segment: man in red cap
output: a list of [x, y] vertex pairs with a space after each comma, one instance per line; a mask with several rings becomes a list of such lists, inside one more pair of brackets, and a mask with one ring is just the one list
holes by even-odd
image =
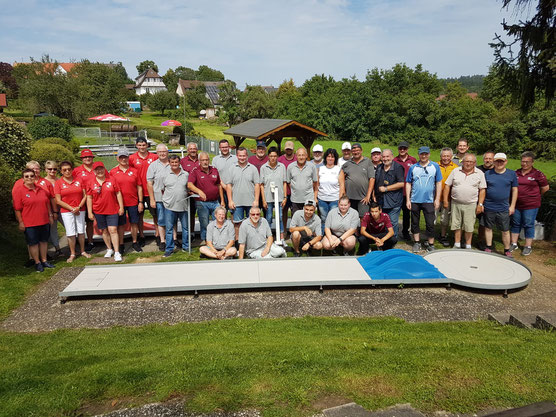
[[[86, 188], [88, 181], [95, 178], [95, 175], [93, 167], [94, 153], [89, 149], [83, 149], [80, 154], [83, 164], [75, 168], [72, 173], [72, 177], [75, 179], [80, 179]], [[95, 223], [86, 216], [86, 226], [87, 244], [85, 248], [85, 252], [89, 252], [94, 248], [93, 237], [94, 234], [93, 225]]]

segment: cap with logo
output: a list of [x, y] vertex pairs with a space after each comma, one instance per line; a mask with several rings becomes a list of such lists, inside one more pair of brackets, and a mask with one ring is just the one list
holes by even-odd
[[101, 167], [105, 169], [105, 167], [102, 161], [96, 161], [98, 162], [94, 162], [93, 166], [93, 170], [94, 169]]
[[342, 145], [341, 150], [351, 150], [352, 148], [351, 144], [348, 142], [344, 142]]
[[80, 156], [81, 158], [88, 157], [93, 157], [94, 159], [94, 155], [90, 149], [83, 149], [81, 152]]
[[304, 204], [306, 206], [311, 206], [316, 207], [316, 204], [314, 200], [306, 200]]
[[266, 148], [266, 144], [264, 140], [260, 140], [256, 142], [257, 149], [259, 147], [261, 147]]

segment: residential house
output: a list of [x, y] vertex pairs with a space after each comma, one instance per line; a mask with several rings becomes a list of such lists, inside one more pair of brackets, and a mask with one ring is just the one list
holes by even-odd
[[137, 95], [142, 95], [148, 93], [153, 94], [162, 91], [166, 91], [167, 89], [160, 75], [152, 69], [149, 69], [140, 74], [136, 79], [135, 87], [134, 88]]
[[7, 108], [7, 98], [6, 94], [2, 94], [4, 93], [0, 94], [0, 113], [3, 113], [3, 109], [6, 108]]
[[208, 81], [186, 80], [179, 79], [178, 84], [176, 91], [177, 95], [183, 98], [185, 91], [192, 89], [196, 86], [203, 85], [205, 86], [206, 91], [205, 95], [209, 100], [214, 108], [220, 105], [219, 91], [219, 87], [226, 82], [222, 81]]

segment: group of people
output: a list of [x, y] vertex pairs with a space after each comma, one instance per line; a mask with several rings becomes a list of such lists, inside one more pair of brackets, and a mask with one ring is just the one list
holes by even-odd
[[[93, 221], [101, 232], [107, 250], [105, 256], [121, 262], [124, 233], [129, 222], [133, 249], [140, 253], [145, 242], [143, 214], [148, 209], [154, 220], [156, 241], [165, 258], [171, 256], [178, 247], [177, 222], [182, 224], [182, 251], [189, 251], [188, 232], [193, 229], [195, 214], [199, 217], [202, 256], [217, 259], [236, 257], [262, 258], [286, 256], [285, 239], [290, 235], [295, 256], [318, 253], [322, 250], [352, 254], [359, 242], [359, 254], [367, 253], [372, 244], [381, 251], [394, 247], [399, 238], [413, 241], [413, 252], [422, 250], [419, 222], [422, 211], [428, 238], [422, 242], [428, 252], [434, 250], [434, 227], [438, 214], [441, 228], [440, 242], [449, 247], [448, 228], [454, 232], [454, 247], [470, 248], [475, 222], [479, 216], [479, 234], [484, 240], [484, 251], [493, 251], [492, 230], [497, 227], [501, 231], [505, 254], [509, 257], [516, 248], [520, 229], [525, 231], [524, 255], [530, 254], [536, 216], [542, 194], [548, 190], [547, 178], [533, 167], [534, 155], [528, 151], [522, 154], [520, 170], [513, 171], [506, 168], [507, 159], [504, 153], [485, 152], [482, 166], [476, 167], [476, 156], [468, 152], [468, 143], [464, 138], [458, 142], [456, 155], [450, 148], [443, 148], [439, 162], [430, 161], [430, 147], [423, 146], [418, 149], [418, 160], [408, 154], [409, 144], [404, 141], [399, 144], [396, 157], [391, 149], [372, 148], [370, 158], [364, 157], [361, 144], [345, 142], [341, 147], [342, 156], [333, 148], [325, 150], [319, 143], [312, 148], [313, 159], [309, 160], [307, 149], [294, 149], [294, 142], [286, 141], [283, 155], [277, 147], [267, 148], [265, 141], [258, 141], [255, 154], [249, 157], [247, 149], [239, 147], [233, 156], [228, 140], [219, 141], [220, 153], [210, 162], [209, 153], [198, 152], [196, 143], [188, 143], [185, 157], [170, 153], [165, 144], [157, 145], [155, 154], [150, 152], [145, 137], [136, 139], [137, 152], [130, 155], [126, 148], [119, 148], [117, 155], [118, 165], [109, 172], [88, 148], [81, 152], [82, 165], [74, 168], [71, 162], [46, 162], [47, 178], [40, 177], [40, 164], [31, 160], [13, 189], [14, 210], [28, 243], [30, 260], [39, 272], [52, 266], [45, 257], [48, 239], [59, 250], [56, 221], [61, 221], [65, 227], [70, 253], [67, 263], [75, 259], [77, 242], [83, 256], [88, 257], [93, 245]], [[279, 230], [280, 239], [274, 241], [271, 227], [273, 223]], [[59, 168], [62, 178], [56, 176]]]

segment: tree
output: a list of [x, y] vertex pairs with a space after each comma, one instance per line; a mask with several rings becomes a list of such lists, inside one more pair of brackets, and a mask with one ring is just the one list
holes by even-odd
[[196, 78], [196, 72], [194, 69], [186, 67], [180, 66], [179, 66], [175, 69], [175, 73], [178, 79], [187, 80], [195, 80]]
[[236, 83], [230, 80], [226, 80], [223, 84], [219, 86], [219, 99], [223, 111], [220, 115], [221, 120], [227, 123], [228, 126], [236, 124], [240, 122], [239, 109], [239, 104], [241, 93], [242, 92], [236, 88]]
[[174, 70], [170, 68], [167, 71], [162, 77], [164, 83], [168, 91], [176, 91], [178, 83], [178, 76]]
[[119, 62], [115, 64], [112, 61], [110, 64], [114, 65], [113, 68], [116, 73], [119, 77], [124, 85], [134, 83], [134, 81], [129, 77], [125, 68], [122, 63], [123, 62]]
[[138, 74], [142, 74], [142, 73], [150, 68], [151, 69], [158, 73], [158, 67], [153, 60], [145, 60], [140, 63], [136, 66], [138, 73]]
[[160, 111], [163, 116], [165, 110], [174, 109], [177, 104], [177, 96], [175, 92], [169, 91], [160, 91], [151, 95], [148, 100], [147, 104], [152, 110], [156, 111]]
[[72, 134], [71, 129], [68, 123], [55, 116], [50, 116], [46, 117], [40, 117], [33, 120], [28, 126], [28, 131], [35, 140], [54, 137], [61, 138], [68, 142], [72, 139]]
[[[501, 78], [506, 89], [524, 112], [530, 109], [536, 101], [538, 95], [544, 96], [545, 107], [549, 106], [555, 94], [556, 84], [554, 65], [556, 50], [556, 22], [554, 0], [537, 0], [536, 12], [531, 19], [519, 22], [519, 24], [508, 24], [504, 19], [502, 26], [510, 40], [506, 41], [499, 35], [495, 34], [495, 41], [489, 45], [494, 48], [495, 63], [494, 67]], [[528, 10], [534, 0], [515, 0], [516, 16], [523, 10]], [[508, 9], [513, 0], [503, 0], [503, 7]], [[515, 55], [512, 49], [514, 45], [518, 45], [518, 51]]]
[[205, 65], [201, 65], [196, 72], [196, 80], [203, 81], [224, 81], [225, 79], [224, 74], [220, 71], [211, 68]]
[[185, 101], [187, 106], [188, 106], [196, 112], [198, 112], [209, 107], [212, 105], [210, 101], [206, 96], [206, 89], [204, 85], [201, 85], [193, 87], [185, 92]]
[[269, 95], [261, 86], [248, 86], [241, 96], [239, 109], [240, 115], [243, 120], [247, 120], [251, 118], [271, 118], [274, 111], [274, 98]]
[[6, 91], [5, 92], [9, 98], [17, 98], [18, 88], [17, 83], [15, 78], [12, 74], [14, 68], [8, 63], [0, 62], [0, 82], [4, 87]]
[[0, 114], [0, 147], [3, 151], [0, 155], [0, 159], [6, 162], [11, 167], [16, 170], [24, 168], [25, 164], [28, 160], [29, 154], [31, 147], [32, 139], [23, 126], [10, 117]]
[[301, 94], [297, 87], [295, 85], [292, 79], [283, 82], [278, 88], [276, 95], [275, 118], [281, 118], [298, 120], [302, 118], [303, 110], [303, 102]]

